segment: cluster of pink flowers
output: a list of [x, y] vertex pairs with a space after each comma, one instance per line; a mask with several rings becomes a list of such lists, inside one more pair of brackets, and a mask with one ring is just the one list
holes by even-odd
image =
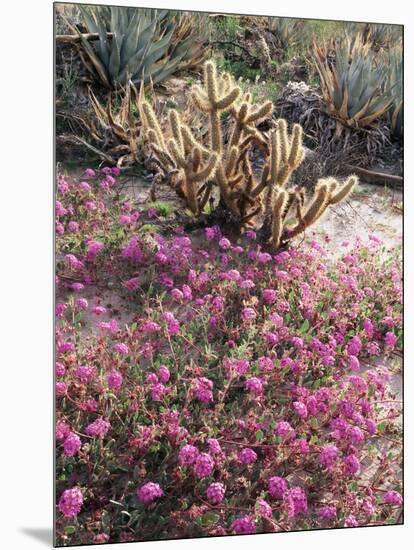
[[118, 371], [117, 370], [113, 370], [108, 374], [107, 379], [108, 385], [110, 389], [115, 390], [119, 390], [123, 383], [123, 378], [122, 374]]
[[253, 517], [248, 516], [244, 516], [233, 521], [232, 528], [233, 533], [238, 534], [256, 534], [256, 525]]
[[222, 502], [224, 498], [225, 492], [225, 488], [223, 484], [219, 482], [215, 482], [210, 484], [207, 490], [207, 497], [209, 501], [213, 504], [218, 504]]
[[101, 418], [97, 418], [95, 421], [88, 425], [85, 429], [86, 434], [92, 437], [104, 437], [107, 433], [111, 427], [111, 423]]
[[165, 495], [159, 484], [151, 482], [147, 482], [147, 483], [143, 485], [138, 489], [137, 494], [139, 500], [145, 505], [150, 504], [156, 500]]
[[213, 382], [205, 377], [201, 377], [196, 380], [195, 397], [204, 404], [208, 404], [213, 401], [213, 391], [212, 393], [213, 386]]
[[67, 456], [72, 457], [76, 455], [79, 451], [81, 447], [81, 441], [78, 435], [74, 433], [70, 432], [65, 439], [64, 444], [64, 451]]
[[269, 479], [268, 484], [268, 490], [270, 495], [274, 498], [279, 499], [283, 499], [288, 489], [288, 485], [287, 480], [279, 476], [274, 476]]
[[83, 496], [81, 490], [77, 487], [73, 487], [73, 488], [65, 490], [62, 494], [59, 500], [58, 507], [60, 512], [66, 517], [71, 518], [76, 517], [80, 513], [83, 503]]
[[194, 472], [198, 477], [203, 478], [207, 477], [211, 475], [214, 469], [214, 461], [212, 457], [207, 453], [200, 453], [197, 457], [194, 464], [193, 469], [194, 467]]
[[294, 487], [289, 490], [285, 498], [286, 502], [288, 515], [291, 519], [301, 514], [307, 513], [308, 508], [308, 504], [306, 495], [304, 491], [301, 487]]
[[[401, 281], [396, 259], [384, 264], [374, 248], [357, 245], [333, 263], [320, 243], [272, 254], [262, 249], [255, 233], [249, 230], [235, 245], [215, 226], [204, 229], [205, 240], [192, 241], [181, 226], [173, 229], [172, 236], [146, 234], [137, 230], [157, 213], [157, 209], [134, 211], [134, 203], [114, 193], [117, 173], [92, 169], [83, 175], [84, 182], [73, 183], [67, 178], [59, 178], [56, 217], [58, 251], [56, 320], [57, 472], [59, 532], [65, 532], [66, 518], [77, 518], [75, 535], [68, 537], [70, 543], [130, 541], [133, 536], [120, 522], [112, 501], [120, 502], [126, 511], [138, 508], [143, 526], [148, 521], [155, 534], [245, 534], [277, 530], [364, 525], [399, 521], [402, 503], [398, 453], [384, 452], [371, 465], [388, 471], [373, 488], [361, 488], [366, 456], [382, 437], [391, 451], [398, 446], [399, 430], [387, 432], [399, 422], [399, 405], [389, 387], [396, 369], [387, 367], [386, 359], [402, 348]], [[85, 507], [79, 486], [88, 480]], [[154, 502], [161, 525], [154, 525]], [[109, 531], [102, 518], [112, 523]], [[138, 479], [139, 490], [130, 483]]]
[[250, 448], [245, 448], [239, 452], [238, 457], [241, 463], [246, 464], [244, 465], [249, 465], [253, 463], [257, 460], [257, 455], [255, 451]]

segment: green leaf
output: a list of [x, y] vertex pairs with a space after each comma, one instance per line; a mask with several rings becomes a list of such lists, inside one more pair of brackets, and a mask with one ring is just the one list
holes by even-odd
[[262, 441], [264, 437], [264, 435], [263, 431], [259, 429], [256, 433], [255, 436], [257, 441]]
[[76, 527], [74, 526], [66, 526], [65, 528], [65, 532], [67, 535], [71, 535], [75, 533], [76, 531]]
[[219, 521], [220, 517], [219, 515], [212, 512], [206, 512], [201, 518], [201, 525], [204, 527], [208, 527], [214, 525]]
[[358, 490], [358, 483], [355, 481], [353, 481], [350, 485], [350, 490], [353, 492], [357, 492]]
[[299, 330], [300, 333], [303, 334], [307, 332], [309, 330], [310, 324], [308, 319], [306, 319], [303, 323]]
[[382, 422], [377, 425], [377, 429], [380, 433], [384, 433], [386, 429], [386, 422], [384, 421]]

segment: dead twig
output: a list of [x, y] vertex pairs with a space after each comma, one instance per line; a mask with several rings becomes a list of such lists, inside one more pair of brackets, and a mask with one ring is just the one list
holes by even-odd
[[[80, 35], [56, 35], [55, 39], [57, 44], [73, 44], [80, 43], [81, 39]], [[81, 35], [88, 41], [92, 41], [99, 40], [99, 33], [85, 33]], [[107, 35], [108, 38], [112, 39], [113, 33], [108, 32]]]
[[345, 167], [347, 169], [351, 172], [361, 176], [368, 183], [385, 183], [389, 182], [399, 187], [403, 187], [404, 179], [403, 177], [397, 175], [393, 175], [370, 170], [362, 168], [352, 165], [346, 164]]

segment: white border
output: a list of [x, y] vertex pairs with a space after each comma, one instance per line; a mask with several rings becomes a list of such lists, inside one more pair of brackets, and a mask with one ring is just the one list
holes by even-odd
[[[52, 240], [53, 103], [52, 98], [52, 2], [48, 0], [10, 0], [1, 7], [1, 135], [2, 139], [1, 192], [2, 298], [2, 318], [1, 397], [1, 444], [0, 541], [5, 549], [44, 548], [47, 543], [47, 531], [52, 528], [52, 327], [52, 287], [53, 273]], [[189, 0], [125, 0], [117, 4], [126, 5], [288, 16], [401, 23], [405, 24], [405, 58], [408, 62], [405, 76], [406, 120], [405, 261], [406, 333], [413, 329], [412, 282], [414, 278], [413, 224], [414, 182], [412, 166], [414, 97], [412, 69], [414, 18], [406, 1], [348, 0], [344, 2], [330, 2], [318, 0], [297, 0], [291, 3], [238, 0], [212, 0], [197, 3]], [[309, 546], [325, 549], [370, 546], [376, 550], [408, 547], [407, 541], [414, 538], [413, 505], [413, 439], [410, 435], [414, 424], [412, 390], [414, 386], [413, 365], [413, 337], [406, 339], [405, 406], [406, 439], [405, 444], [405, 526], [400, 526], [240, 537], [142, 543], [137, 548], [167, 549], [212, 548], [247, 548], [252, 544], [267, 548], [277, 546], [292, 550]], [[108, 547], [127, 549], [127, 545], [113, 545]]]

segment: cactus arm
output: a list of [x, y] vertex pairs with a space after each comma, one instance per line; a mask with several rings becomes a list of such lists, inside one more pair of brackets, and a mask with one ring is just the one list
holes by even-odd
[[178, 147], [179, 151], [184, 155], [184, 146], [182, 134], [181, 129], [181, 123], [179, 115], [177, 111], [171, 108], [169, 115], [169, 120], [173, 135]]
[[283, 229], [283, 214], [286, 207], [287, 202], [288, 198], [288, 193], [282, 189], [278, 189], [277, 194], [275, 198], [273, 207], [272, 230], [272, 235], [271, 237], [272, 243], [276, 248], [279, 247]]
[[288, 165], [293, 169], [297, 168], [299, 159], [300, 159], [300, 155], [302, 147], [303, 137], [303, 132], [302, 128], [299, 124], [295, 124], [293, 127], [292, 139], [291, 144], [288, 161]]
[[218, 154], [212, 153], [209, 160], [203, 169], [196, 173], [191, 176], [193, 181], [200, 183], [204, 182], [211, 177], [216, 167], [218, 159]]
[[273, 104], [270, 100], [261, 106], [256, 110], [250, 113], [247, 117], [245, 121], [248, 124], [252, 122], [256, 121], [269, 115], [273, 110]]
[[338, 192], [330, 197], [329, 204], [332, 205], [336, 204], [348, 197], [354, 189], [358, 182], [358, 177], [354, 176], [350, 176]]
[[215, 105], [216, 109], [221, 110], [225, 110], [229, 108], [234, 102], [238, 97], [240, 93], [240, 88], [236, 87], [231, 90], [227, 95], [223, 96], [220, 100], [216, 101]]
[[289, 239], [294, 237], [303, 232], [318, 219], [319, 219], [326, 209], [329, 203], [329, 188], [326, 183], [322, 183], [315, 191], [314, 197], [307, 209], [302, 218], [302, 222], [298, 222], [296, 226], [289, 230], [287, 235]]

